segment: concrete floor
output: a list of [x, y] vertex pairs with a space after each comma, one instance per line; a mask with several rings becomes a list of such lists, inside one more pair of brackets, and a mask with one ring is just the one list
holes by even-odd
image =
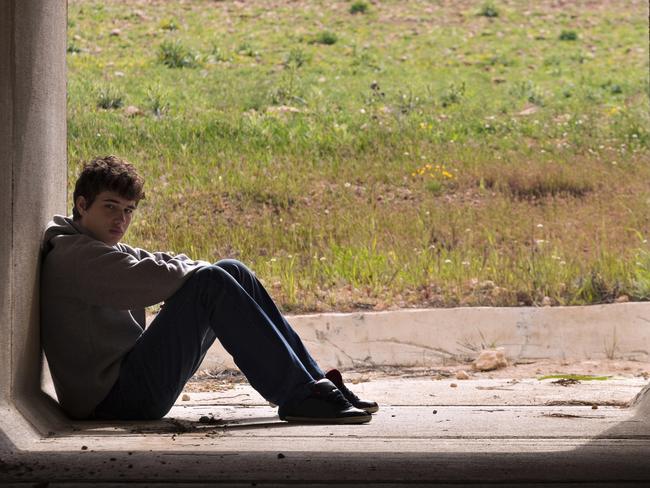
[[421, 378], [384, 378], [354, 385], [355, 392], [379, 401], [382, 407], [369, 424], [357, 426], [297, 425], [280, 422], [274, 409], [267, 405], [249, 386], [241, 384], [221, 392], [189, 393], [190, 400], [180, 400], [165, 419], [155, 422], [72, 422], [57, 432], [17, 449], [8, 449], [8, 439], [0, 440], [0, 483], [19, 486], [45, 482], [52, 486], [79, 486], [83, 484], [114, 486], [127, 482], [161, 486], [179, 483], [234, 486], [340, 485], [395, 486], [441, 483], [450, 485], [508, 483], [514, 485], [544, 483], [594, 486], [647, 485], [650, 481], [650, 422], [625, 406], [647, 382], [642, 378], [622, 378], [563, 387], [546, 380], [433, 380]]

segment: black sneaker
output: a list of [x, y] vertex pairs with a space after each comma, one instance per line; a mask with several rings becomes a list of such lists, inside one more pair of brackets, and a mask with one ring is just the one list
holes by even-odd
[[364, 423], [371, 421], [371, 415], [364, 411], [353, 407], [331, 381], [325, 378], [316, 382], [309, 397], [299, 403], [280, 406], [278, 413], [281, 420], [292, 422], [315, 423], [350, 424]]
[[346, 387], [343, 381], [341, 373], [336, 369], [331, 369], [326, 374], [326, 378], [330, 380], [341, 392], [352, 405], [357, 408], [365, 411], [368, 413], [373, 413], [377, 412], [379, 408], [376, 402], [369, 401], [360, 399]]

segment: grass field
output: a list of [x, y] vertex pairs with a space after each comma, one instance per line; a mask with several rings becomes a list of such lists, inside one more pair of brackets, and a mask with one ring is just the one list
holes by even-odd
[[354, 310], [420, 306], [585, 304], [650, 299], [650, 133], [648, 63], [648, 3], [640, 0], [598, 1], [373, 1], [69, 1], [68, 88], [69, 192], [82, 162], [96, 155], [117, 154], [134, 162], [145, 176], [147, 195], [125, 241], [136, 246], [181, 252], [210, 261], [232, 256], [250, 265], [286, 311]]

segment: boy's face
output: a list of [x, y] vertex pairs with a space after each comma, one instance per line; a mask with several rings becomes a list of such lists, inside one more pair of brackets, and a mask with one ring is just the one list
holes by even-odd
[[80, 223], [85, 228], [97, 239], [111, 246], [117, 244], [127, 231], [136, 208], [136, 202], [133, 200], [128, 200], [122, 197], [117, 193], [109, 191], [104, 191], [99, 193], [92, 204], [88, 207], [86, 199], [82, 196], [78, 197], [75, 203], [78, 210], [81, 216]]

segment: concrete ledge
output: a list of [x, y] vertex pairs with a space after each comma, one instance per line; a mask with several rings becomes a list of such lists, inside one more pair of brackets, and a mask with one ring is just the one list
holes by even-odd
[[[356, 313], [335, 313], [295, 316], [288, 318], [309, 349], [324, 367], [355, 367], [367, 365], [435, 366], [473, 359], [481, 348], [503, 347], [509, 359], [521, 361], [552, 358], [565, 359], [627, 359], [645, 361], [650, 360], [650, 303], [625, 303], [598, 306], [501, 308], [483, 307]], [[205, 369], [235, 367], [230, 357], [217, 343], [209, 352], [201, 368]]]

